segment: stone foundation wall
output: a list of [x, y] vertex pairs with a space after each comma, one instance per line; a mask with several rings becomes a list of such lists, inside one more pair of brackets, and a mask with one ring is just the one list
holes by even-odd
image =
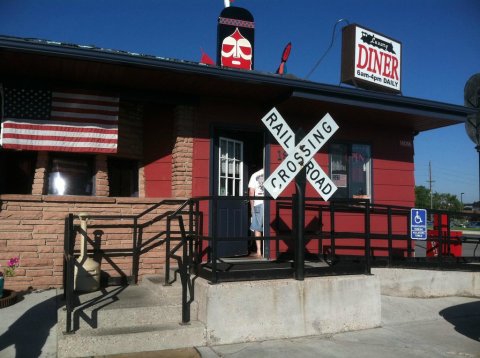
[[[38, 289], [62, 286], [63, 268], [64, 230], [65, 217], [71, 213], [75, 215], [84, 212], [90, 215], [137, 215], [162, 199], [128, 198], [113, 198], [30, 195], [0, 195], [0, 269], [4, 269], [10, 257], [20, 257], [20, 265], [17, 269], [14, 277], [6, 277], [4, 288], [18, 290], [31, 288]], [[91, 252], [92, 256], [101, 263], [102, 275], [113, 277], [128, 276], [132, 274], [133, 220], [125, 218], [121, 220], [90, 220], [88, 224], [88, 236], [97, 249], [95, 253]], [[165, 220], [161, 220], [140, 233], [141, 254], [139, 261], [139, 280], [143, 275], [162, 274], [165, 263], [165, 245], [161, 243], [165, 236]], [[160, 214], [177, 207], [162, 205], [142, 219], [140, 223], [146, 222]], [[76, 236], [76, 249], [79, 250], [80, 234]], [[108, 255], [108, 259], [101, 256], [100, 251]], [[93, 246], [89, 245], [88, 249], [92, 250]], [[80, 224], [77, 219], [74, 224]]]

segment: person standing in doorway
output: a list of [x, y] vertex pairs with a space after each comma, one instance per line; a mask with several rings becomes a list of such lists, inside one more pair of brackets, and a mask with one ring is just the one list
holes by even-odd
[[[264, 209], [263, 204], [263, 200], [254, 198], [250, 200], [252, 218], [251, 223], [250, 230], [254, 232], [256, 245], [256, 257], [262, 257], [261, 246], [261, 239], [258, 239], [262, 236], [263, 230], [263, 215]], [[248, 186], [249, 188], [249, 197], [264, 197], [264, 172], [263, 168], [254, 173], [250, 178]]]

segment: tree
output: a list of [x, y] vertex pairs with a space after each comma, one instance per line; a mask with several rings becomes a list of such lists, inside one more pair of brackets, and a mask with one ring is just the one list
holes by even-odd
[[433, 209], [436, 209], [450, 211], [454, 211], [458, 212], [463, 210], [463, 206], [456, 196], [451, 194], [441, 193], [434, 193], [433, 196]]
[[423, 186], [415, 186], [415, 207], [418, 208], [429, 209], [430, 207], [430, 190]]
[[463, 206], [462, 204], [455, 195], [444, 193], [433, 193], [431, 200], [430, 196], [431, 194], [430, 190], [423, 186], [415, 186], [415, 206], [418, 208], [430, 209], [432, 201], [432, 209], [459, 212], [463, 210]]

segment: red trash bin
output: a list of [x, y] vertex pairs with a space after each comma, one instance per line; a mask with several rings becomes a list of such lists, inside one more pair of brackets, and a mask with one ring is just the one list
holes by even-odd
[[[442, 213], [441, 217], [441, 221], [442, 243], [443, 241], [442, 250], [442, 255], [448, 255], [456, 257], [462, 256], [462, 243], [461, 241], [462, 231], [450, 231], [450, 242], [448, 247], [447, 236], [447, 215]], [[438, 237], [439, 231], [438, 231], [440, 215], [435, 213], [434, 218], [434, 230], [427, 230], [427, 234], [428, 236], [427, 240], [426, 255], [428, 257], [435, 257], [439, 255], [439, 239]]]

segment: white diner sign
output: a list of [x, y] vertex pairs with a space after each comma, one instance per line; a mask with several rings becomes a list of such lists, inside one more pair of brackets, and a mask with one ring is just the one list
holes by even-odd
[[311, 131], [293, 148], [294, 134], [280, 114], [274, 107], [270, 112], [265, 115], [262, 120], [272, 134], [287, 152], [288, 156], [284, 160], [269, 177], [265, 180], [264, 185], [273, 198], [277, 198], [281, 193], [301, 170], [303, 167], [307, 166], [307, 177], [311, 184], [324, 200], [328, 200], [337, 189], [335, 185], [317, 163], [312, 158], [318, 151], [330, 138], [339, 128], [331, 116], [327, 113]]

